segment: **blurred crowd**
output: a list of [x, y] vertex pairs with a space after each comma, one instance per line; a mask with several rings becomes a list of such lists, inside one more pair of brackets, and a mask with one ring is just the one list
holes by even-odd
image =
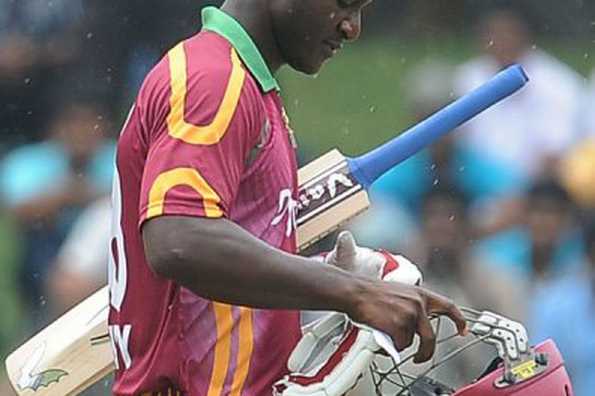
[[[579, 396], [586, 396], [595, 385], [595, 276], [595, 70], [590, 79], [535, 45], [526, 21], [509, 9], [483, 15], [477, 31], [476, 56], [458, 66], [438, 58], [418, 63], [404, 79], [410, 111], [418, 121], [461, 94], [471, 90], [511, 63], [522, 63], [532, 81], [526, 88], [381, 178], [372, 191], [373, 208], [350, 226], [361, 244], [403, 253], [422, 267], [426, 285], [451, 297], [457, 304], [496, 311], [527, 324], [533, 344], [553, 336], [562, 351]], [[0, 258], [3, 284], [0, 290], [0, 349], [3, 357], [11, 348], [105, 283], [110, 211], [109, 201], [117, 130], [145, 73], [170, 45], [198, 29], [198, 5], [196, 15], [179, 18], [184, 1], [145, 7], [137, 0], [101, 7], [101, 2], [76, 0], [22, 1], [0, 0]], [[482, 370], [475, 362], [462, 362], [460, 370]]]
[[[407, 81], [411, 110], [419, 121], [458, 96], [470, 91], [511, 63], [522, 64], [531, 82], [520, 92], [471, 121], [458, 131], [403, 163], [377, 182], [372, 191], [374, 204], [369, 213], [352, 226], [361, 243], [404, 252], [423, 268], [426, 286], [445, 294], [461, 305], [496, 312], [527, 324], [533, 345], [553, 336], [564, 356], [578, 396], [590, 395], [595, 386], [595, 343], [590, 335], [595, 328], [595, 107], [594, 79], [590, 82], [563, 62], [535, 46], [528, 26], [519, 15], [509, 10], [499, 10], [483, 16], [476, 40], [482, 53], [460, 65], [452, 65], [439, 59], [428, 60], [415, 67]], [[446, 370], [445, 377], [467, 382], [470, 377], [457, 378], [460, 372], [482, 372], [478, 354], [471, 354], [469, 359], [459, 362], [459, 371]]]

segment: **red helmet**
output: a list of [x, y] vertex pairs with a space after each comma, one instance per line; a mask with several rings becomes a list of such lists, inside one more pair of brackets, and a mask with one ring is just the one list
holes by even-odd
[[[414, 356], [402, 357], [401, 362], [395, 363], [393, 360], [389, 368], [380, 369], [377, 364], [373, 364], [371, 369], [373, 381], [378, 395], [421, 396], [574, 396], [572, 386], [564, 365], [563, 359], [553, 340], [548, 340], [534, 347], [530, 346], [525, 328], [519, 323], [487, 311], [480, 312], [470, 309], [462, 308], [463, 312], [470, 326], [473, 340], [457, 348], [431, 364], [430, 368], [420, 373], [414, 374], [407, 372], [404, 365]], [[449, 360], [474, 345], [484, 342], [494, 345], [499, 355], [480, 376], [467, 385], [456, 389], [432, 379], [431, 372], [440, 366], [446, 365]], [[453, 336], [447, 336], [443, 340], [450, 340]], [[438, 324], [436, 329], [437, 335], [440, 329]]]
[[[563, 359], [553, 340], [550, 339], [538, 345], [534, 349], [535, 358], [516, 370], [521, 377], [517, 383], [507, 384], [502, 381], [505, 369], [503, 365], [488, 373], [476, 381], [456, 391], [452, 396], [574, 396], [572, 386], [565, 368]], [[522, 380], [522, 376], [527, 376], [526, 380]], [[535, 370], [544, 366], [543, 370]]]

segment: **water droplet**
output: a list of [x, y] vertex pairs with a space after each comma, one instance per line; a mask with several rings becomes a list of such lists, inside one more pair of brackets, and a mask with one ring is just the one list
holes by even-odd
[[460, 166], [458, 169], [459, 172], [461, 172], [465, 171], [465, 166]]
[[27, 85], [29, 85], [31, 83], [32, 79], [29, 77], [27, 77], [24, 79], [24, 83]]
[[487, 48], [489, 48], [493, 46], [494, 44], [494, 40], [490, 40], [488, 43]]
[[437, 167], [438, 166], [434, 163], [432, 163], [430, 167], [431, 170], [435, 170]]
[[455, 215], [451, 215], [449, 218], [449, 222], [450, 220], [451, 222], [455, 220]]
[[434, 179], [433, 184], [434, 186], [438, 185], [439, 181], [438, 179]]
[[86, 36], [87, 39], [91, 39], [93, 37], [93, 33], [92, 32], [88, 32], [86, 35]]
[[371, 113], [374, 113], [376, 109], [375, 106], [371, 106], [369, 110]]

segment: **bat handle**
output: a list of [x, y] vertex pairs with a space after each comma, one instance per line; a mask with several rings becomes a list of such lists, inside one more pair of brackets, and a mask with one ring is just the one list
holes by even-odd
[[456, 128], [481, 112], [514, 93], [526, 84], [529, 79], [520, 65], [512, 65], [497, 74], [490, 80], [443, 108], [388, 142], [367, 153], [355, 158], [348, 158], [349, 167], [356, 178], [367, 188], [378, 178], [393, 167], [429, 145], [446, 133]]

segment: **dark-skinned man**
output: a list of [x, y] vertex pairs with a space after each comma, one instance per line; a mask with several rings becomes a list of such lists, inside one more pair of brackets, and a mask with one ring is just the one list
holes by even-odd
[[455, 321], [461, 334], [467, 331], [460, 311], [446, 299], [418, 287], [381, 281], [342, 269], [355, 267], [354, 256], [338, 254], [337, 265], [325, 265], [316, 260], [297, 256], [294, 218], [297, 171], [293, 140], [273, 73], [286, 64], [301, 72], [313, 74], [348, 41], [358, 38], [361, 27], [361, 11], [369, 0], [227, 0], [220, 9], [209, 7], [203, 10], [203, 31], [175, 46], [147, 75], [119, 139], [113, 195], [113, 224], [109, 270], [110, 302], [109, 329], [117, 365], [114, 395], [258, 396], [271, 394], [272, 383], [287, 373], [286, 360], [301, 335], [299, 310], [332, 310], [347, 313], [352, 319], [390, 334], [398, 350], [410, 345], [416, 332], [422, 338], [417, 360], [428, 360], [434, 351], [435, 338], [427, 317], [431, 313], [445, 314]]

